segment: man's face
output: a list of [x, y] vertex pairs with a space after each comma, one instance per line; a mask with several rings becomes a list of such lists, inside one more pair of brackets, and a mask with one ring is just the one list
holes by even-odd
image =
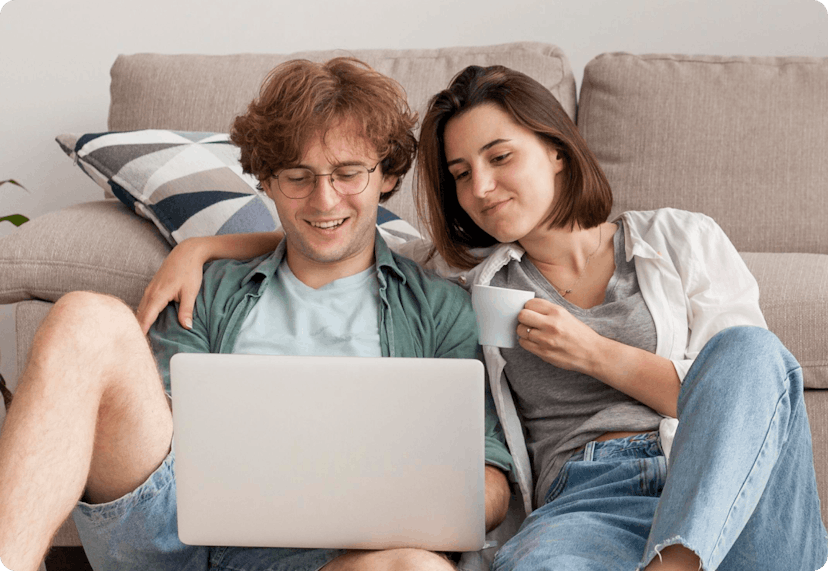
[[[369, 175], [367, 187], [357, 195], [342, 195], [332, 188], [330, 176], [317, 176], [311, 195], [299, 199], [289, 198], [281, 191], [276, 177], [263, 182], [263, 188], [274, 202], [286, 235], [287, 245], [287, 261], [293, 273], [308, 285], [320, 282], [320, 277], [325, 276], [324, 282], [354, 274], [368, 268], [373, 262], [376, 217], [380, 195], [395, 188], [397, 177], [383, 175], [381, 166]], [[372, 145], [360, 136], [355, 136], [356, 131], [348, 122], [343, 122], [326, 132], [324, 142], [321, 133], [315, 134], [307, 144], [299, 164], [289, 166], [310, 169], [314, 174], [331, 173], [335, 168], [347, 165], [361, 165], [370, 170], [380, 161]]]

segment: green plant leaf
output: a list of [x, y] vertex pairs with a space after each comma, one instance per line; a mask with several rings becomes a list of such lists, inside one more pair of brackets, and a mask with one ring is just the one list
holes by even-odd
[[7, 183], [12, 184], [21, 188], [27, 192], [29, 191], [22, 185], [16, 181], [12, 179], [1, 181], [0, 182], [0, 186]]
[[22, 215], [18, 214], [15, 214], [3, 217], [0, 217], [0, 223], [7, 221], [13, 224], [18, 227], [29, 220], [28, 218]]

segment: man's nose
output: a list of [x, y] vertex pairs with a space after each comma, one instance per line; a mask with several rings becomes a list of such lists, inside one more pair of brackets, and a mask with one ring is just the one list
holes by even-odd
[[339, 202], [341, 198], [339, 194], [332, 185], [330, 176], [320, 176], [316, 178], [314, 190], [309, 197], [312, 205], [320, 211], [326, 211], [331, 209]]

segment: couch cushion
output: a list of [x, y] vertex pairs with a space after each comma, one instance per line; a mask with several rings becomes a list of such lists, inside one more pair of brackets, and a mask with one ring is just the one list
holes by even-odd
[[[227, 132], [235, 116], [244, 112], [251, 99], [257, 95], [261, 82], [272, 68], [288, 59], [301, 58], [322, 61], [338, 56], [353, 56], [364, 61], [379, 71], [399, 81], [406, 90], [411, 107], [422, 114], [430, 97], [447, 86], [451, 78], [466, 66], [501, 64], [526, 73], [541, 82], [555, 94], [571, 117], [575, 117], [576, 99], [575, 81], [568, 62], [561, 49], [549, 44], [525, 42], [492, 46], [413, 50], [341, 50], [302, 52], [290, 54], [184, 55], [138, 54], [118, 57], [112, 68], [111, 99], [108, 127], [112, 130], [133, 130], [155, 128], [195, 131]], [[404, 178], [402, 189], [387, 202], [389, 208], [421, 230], [411, 194], [411, 175]]]
[[271, 202], [256, 192], [256, 179], [242, 173], [238, 147], [231, 143], [227, 134], [204, 132], [179, 132], [164, 130], [141, 130], [136, 131], [83, 134], [65, 134], [57, 137], [57, 142], [72, 160], [104, 190], [108, 190], [137, 214], [151, 220], [169, 243], [174, 245], [189, 237], [232, 233], [272, 231], [277, 227], [278, 216]]
[[816, 254], [743, 253], [742, 258], [759, 283], [760, 295], [760, 305], [769, 327], [798, 360], [802, 366], [806, 388], [828, 389], [828, 298], [828, 255]]
[[600, 55], [585, 66], [578, 118], [579, 128], [605, 170], [614, 191], [615, 213], [627, 210], [647, 210], [668, 206], [703, 212], [716, 219], [740, 251], [828, 253], [825, 225], [828, 214], [828, 160], [828, 58], [765, 58], [612, 54]]
[[139, 302], [145, 288], [169, 251], [170, 247], [149, 221], [139, 218], [118, 201], [109, 200], [79, 204], [35, 218], [0, 241], [0, 304], [16, 302], [27, 299], [54, 301], [69, 291], [88, 290], [115, 295], [134, 308]]

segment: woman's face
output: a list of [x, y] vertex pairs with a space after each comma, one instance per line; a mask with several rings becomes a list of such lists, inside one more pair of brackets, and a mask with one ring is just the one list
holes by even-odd
[[519, 241], [542, 229], [542, 223], [553, 209], [556, 196], [556, 179], [563, 169], [563, 161], [555, 150], [532, 131], [516, 123], [510, 115], [494, 104], [483, 104], [452, 118], [446, 124], [444, 135], [444, 149], [449, 170], [455, 180], [458, 203], [477, 225], [500, 242]]

